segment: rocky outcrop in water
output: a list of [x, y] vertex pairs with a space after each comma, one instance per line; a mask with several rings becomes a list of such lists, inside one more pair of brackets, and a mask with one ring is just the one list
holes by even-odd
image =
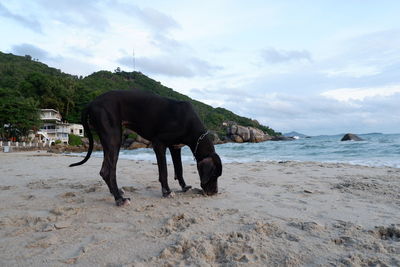
[[363, 141], [363, 139], [354, 134], [350, 133], [345, 134], [342, 138], [341, 141]]
[[275, 136], [271, 138], [271, 141], [292, 141], [296, 139], [293, 137], [289, 137], [281, 135], [282, 136]]

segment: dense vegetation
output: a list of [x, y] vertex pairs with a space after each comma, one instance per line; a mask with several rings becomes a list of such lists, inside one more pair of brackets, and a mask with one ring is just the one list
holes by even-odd
[[63, 73], [57, 69], [51, 68], [44, 64], [34, 60], [28, 55], [24, 57], [0, 52], [0, 121], [1, 135], [5, 134], [4, 124], [11, 128], [17, 129], [25, 134], [27, 130], [40, 126], [36, 109], [41, 108], [52, 108], [60, 111], [63, 118], [70, 122], [80, 123], [80, 111], [84, 105], [100, 94], [110, 90], [127, 90], [134, 88], [151, 91], [159, 95], [179, 100], [190, 101], [198, 112], [206, 127], [214, 131], [223, 136], [225, 132], [222, 125], [223, 121], [233, 121], [241, 125], [259, 128], [271, 135], [278, 135], [275, 131], [266, 126], [260, 125], [257, 121], [237, 115], [230, 111], [223, 108], [214, 108], [201, 102], [192, 99], [169, 88], [139, 72], [124, 72], [118, 68], [115, 72], [103, 71], [96, 72], [84, 78]]

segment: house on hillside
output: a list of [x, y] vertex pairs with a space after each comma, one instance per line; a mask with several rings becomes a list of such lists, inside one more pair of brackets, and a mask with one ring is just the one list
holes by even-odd
[[79, 124], [69, 124], [70, 134], [76, 135], [77, 136], [84, 137], [84, 132], [83, 125]]
[[69, 140], [68, 134], [72, 134], [77, 135], [83, 137], [84, 133], [83, 130], [83, 126], [79, 124], [70, 124], [62, 120], [60, 113], [56, 110], [52, 109], [41, 109], [40, 114], [40, 119], [44, 122], [41, 128], [37, 133], [44, 137], [46, 142], [54, 143], [58, 140], [67, 145]]

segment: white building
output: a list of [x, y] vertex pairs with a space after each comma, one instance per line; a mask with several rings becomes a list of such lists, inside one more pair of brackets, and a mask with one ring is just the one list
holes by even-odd
[[70, 134], [76, 135], [82, 137], [84, 137], [84, 130], [83, 125], [79, 124], [69, 124]]
[[46, 137], [46, 142], [54, 143], [58, 140], [63, 143], [68, 144], [69, 139], [68, 134], [72, 134], [77, 135], [83, 137], [84, 132], [83, 131], [83, 126], [79, 124], [71, 124], [62, 121], [62, 117], [58, 111], [53, 109], [41, 109], [40, 117], [43, 122], [43, 125], [39, 131], [42, 135]]

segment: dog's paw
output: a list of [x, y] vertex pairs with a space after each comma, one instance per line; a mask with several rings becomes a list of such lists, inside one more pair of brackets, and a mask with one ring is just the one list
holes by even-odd
[[163, 197], [174, 197], [175, 195], [175, 193], [168, 189], [168, 190], [164, 188], [162, 188], [161, 191], [163, 195]]
[[185, 185], [187, 186], [182, 187], [182, 192], [186, 192], [192, 188], [193, 187], [189, 185]]
[[175, 193], [171, 191], [166, 191], [168, 192], [163, 192], [163, 194], [162, 194], [164, 198], [173, 198], [175, 195]]
[[162, 188], [161, 192], [162, 190], [162, 195], [163, 197], [167, 197], [171, 194], [171, 190], [168, 188], [166, 188], [162, 187], [161, 190]]
[[130, 198], [121, 198], [117, 200], [116, 201], [116, 205], [120, 207], [125, 206], [131, 205], [130, 204]]

